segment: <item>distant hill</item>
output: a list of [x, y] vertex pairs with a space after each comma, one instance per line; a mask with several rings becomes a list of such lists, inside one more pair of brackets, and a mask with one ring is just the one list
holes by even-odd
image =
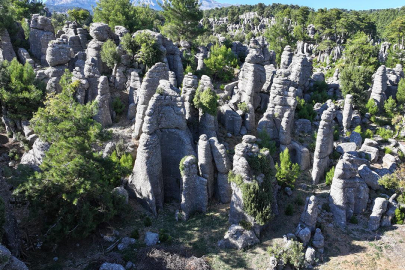
[[[77, 7], [85, 9], [92, 10], [92, 6], [96, 6], [97, 0], [46, 0], [46, 6], [52, 11], [65, 11], [72, 8]], [[223, 7], [230, 6], [230, 4], [224, 4], [217, 2], [214, 0], [200, 0], [201, 4], [201, 9], [204, 10]], [[143, 4], [149, 5], [152, 9], [161, 10], [160, 5], [159, 7], [158, 2], [162, 2], [162, 0], [133, 0], [133, 2], [140, 5]]]

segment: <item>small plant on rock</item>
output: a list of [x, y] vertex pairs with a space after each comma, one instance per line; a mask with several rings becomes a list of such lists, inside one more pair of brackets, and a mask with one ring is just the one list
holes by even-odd
[[248, 105], [244, 102], [242, 102], [238, 104], [238, 109], [242, 111], [244, 113], [248, 113], [249, 111]]
[[300, 170], [299, 165], [295, 163], [293, 164], [290, 159], [290, 155], [287, 147], [283, 152], [280, 153], [280, 163], [275, 164], [276, 172], [276, 178], [280, 184], [280, 185], [284, 186], [288, 186], [294, 188], [295, 182], [299, 176], [300, 174]]
[[326, 182], [325, 180], [326, 185], [331, 185], [332, 183], [332, 182], [334, 175], [335, 171], [335, 167], [333, 167], [327, 172], [326, 177]]
[[290, 204], [288, 204], [285, 210], [285, 215], [290, 216], [292, 216], [294, 213], [294, 209], [292, 205]]

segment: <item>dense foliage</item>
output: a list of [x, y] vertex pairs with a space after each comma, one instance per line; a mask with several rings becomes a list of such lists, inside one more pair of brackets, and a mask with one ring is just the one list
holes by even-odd
[[234, 76], [234, 68], [237, 67], [237, 59], [235, 55], [229, 47], [228, 49], [225, 45], [221, 46], [219, 45], [215, 45], [211, 48], [210, 55], [208, 58], [203, 61], [206, 66], [206, 71], [207, 75], [211, 76], [215, 80], [220, 80], [226, 82], [230, 81]]
[[388, 174], [383, 176], [378, 182], [381, 185], [388, 189], [392, 190], [398, 194], [397, 200], [402, 203], [405, 203], [405, 165], [401, 164], [396, 170], [393, 174]]
[[31, 65], [27, 63], [23, 65], [18, 62], [16, 58], [11, 61], [12, 62], [4, 61], [0, 63], [0, 104], [6, 109], [8, 117], [15, 120], [28, 119], [32, 118], [32, 113], [36, 111], [41, 104], [45, 89], [44, 85], [43, 85], [35, 79], [35, 73]]
[[280, 153], [280, 163], [275, 164], [276, 172], [276, 178], [280, 185], [285, 186], [294, 187], [296, 181], [300, 174], [300, 170], [299, 165], [295, 163], [293, 164], [290, 159], [290, 155], [287, 147], [285, 150]]
[[30, 177], [27, 182], [20, 185], [14, 193], [22, 195], [30, 202], [31, 209], [38, 214], [43, 222], [43, 228], [46, 236], [52, 237], [54, 241], [60, 241], [66, 237], [82, 237], [87, 235], [101, 223], [107, 221], [117, 214], [122, 204], [122, 199], [110, 191], [120, 184], [120, 178], [124, 171], [119, 164], [114, 162], [110, 159], [105, 159], [93, 151], [91, 145], [99, 140], [102, 136], [101, 125], [93, 119], [96, 106], [92, 103], [84, 105], [75, 102], [74, 95], [79, 83], [71, 82], [69, 72], [65, 72], [62, 82], [63, 89], [61, 93], [56, 95], [52, 94], [48, 96], [44, 108], [40, 108], [32, 120], [32, 126], [35, 132], [43, 140], [51, 143], [51, 146], [40, 166], [41, 170]]
[[218, 115], [217, 114], [218, 100], [219, 98], [215, 91], [210, 88], [208, 88], [202, 91], [199, 87], [197, 90], [193, 100], [193, 103], [195, 107], [201, 109], [204, 113], [208, 113], [214, 116]]

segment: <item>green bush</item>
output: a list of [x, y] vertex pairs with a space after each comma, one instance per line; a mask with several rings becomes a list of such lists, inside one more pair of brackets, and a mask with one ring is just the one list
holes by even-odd
[[223, 46], [215, 45], [211, 48], [209, 58], [205, 59], [204, 62], [206, 66], [207, 75], [211, 76], [215, 80], [220, 80], [226, 82], [230, 81], [234, 76], [234, 68], [237, 68], [238, 61], [235, 55], [230, 48], [227, 48], [224, 44]]
[[276, 152], [276, 142], [272, 140], [271, 139], [270, 135], [264, 130], [263, 130], [258, 133], [258, 137], [259, 139], [257, 143], [258, 145], [261, 149], [264, 148], [269, 149], [271, 155], [274, 155]]
[[328, 88], [328, 84], [324, 81], [315, 81], [312, 87], [309, 91], [312, 91], [310, 103], [314, 104], [317, 103], [325, 103], [329, 98], [328, 93], [327, 95]]
[[135, 239], [139, 239], [140, 236], [139, 231], [136, 227], [131, 233], [130, 237]]
[[405, 104], [405, 79], [403, 78], [402, 78], [399, 83], [398, 86], [397, 95], [396, 93], [396, 98], [398, 102], [398, 104]]
[[267, 250], [270, 256], [274, 256], [276, 259], [281, 260], [286, 264], [290, 264], [294, 266], [295, 268], [300, 269], [304, 267], [305, 259], [304, 252], [304, 248], [303, 244], [295, 240], [291, 240], [291, 244], [287, 246], [285, 245], [281, 245], [277, 243], [273, 244], [273, 246], [269, 247], [268, 250]]
[[114, 98], [113, 103], [112, 102], [113, 109], [118, 115], [122, 115], [124, 111], [125, 107], [125, 106], [119, 97], [115, 97], [117, 98]]
[[330, 205], [327, 203], [323, 203], [322, 206], [322, 210], [327, 211], [325, 212], [330, 212], [331, 210]]
[[27, 63], [23, 65], [18, 62], [15, 57], [11, 62], [3, 61], [0, 64], [0, 103], [7, 112], [8, 117], [15, 120], [27, 120], [31, 119], [33, 113], [41, 106], [45, 91], [45, 85], [37, 80], [36, 79], [36, 75], [31, 65]]
[[285, 215], [290, 216], [292, 216], [294, 213], [294, 209], [292, 205], [290, 204], [288, 204], [285, 210]]
[[388, 139], [392, 138], [394, 134], [395, 133], [391, 130], [389, 130], [381, 127], [377, 129], [377, 135], [381, 136], [384, 141], [388, 141]]
[[385, 101], [384, 105], [384, 109], [386, 113], [389, 117], [393, 117], [396, 112], [396, 109], [397, 105], [395, 100], [391, 97], [387, 98], [389, 99]]
[[372, 99], [369, 99], [366, 105], [367, 112], [372, 116], [376, 115], [379, 111], [379, 109], [377, 105], [377, 104], [374, 99], [370, 98]]
[[333, 167], [327, 172], [326, 177], [326, 181], [324, 182], [328, 185], [331, 185], [333, 180], [335, 171], [335, 167]]
[[162, 243], [170, 243], [172, 241], [172, 237], [170, 236], [166, 230], [162, 229], [160, 229], [159, 232], [159, 241]]
[[340, 136], [339, 133], [339, 129], [335, 127], [334, 126], [334, 130], [333, 137], [334, 141], [338, 141]]
[[362, 139], [367, 138], [371, 138], [375, 135], [373, 133], [370, 129], [366, 129], [366, 131], [364, 133], [364, 138]]
[[305, 101], [305, 100], [298, 97], [297, 98], [297, 105], [296, 109], [297, 111], [297, 115], [299, 119], [307, 119], [311, 121], [313, 121], [314, 120], [316, 116], [316, 112], [313, 110], [313, 106], [312, 104]]
[[405, 216], [405, 211], [403, 211], [399, 206], [397, 209], [396, 207], [395, 214], [395, 218], [394, 220], [395, 224], [400, 224], [400, 225], [404, 224]]
[[243, 113], [247, 113], [249, 112], [249, 108], [247, 104], [244, 102], [242, 102], [238, 104], [238, 109], [242, 111]]
[[110, 39], [103, 43], [102, 48], [100, 53], [101, 59], [108, 67], [112, 69], [113, 68], [119, 63], [121, 59], [120, 55], [117, 50], [117, 46], [113, 40]]
[[214, 91], [209, 88], [208, 88], [203, 91], [199, 89], [197, 89], [193, 102], [195, 107], [201, 109], [204, 113], [208, 113], [214, 116], [218, 115], [217, 114], [218, 100], [219, 99], [218, 95]]
[[387, 154], [391, 154], [392, 153], [392, 149], [389, 147], [385, 147], [384, 149], [384, 153]]
[[294, 188], [295, 182], [299, 176], [300, 174], [300, 170], [299, 165], [295, 163], [293, 165], [290, 159], [290, 155], [287, 147], [283, 152], [280, 153], [280, 163], [275, 164], [276, 172], [276, 178], [280, 185], [284, 186], [288, 186]]
[[102, 131], [101, 125], [92, 118], [96, 112], [94, 104], [89, 103], [85, 105], [75, 102], [75, 94], [78, 84], [70, 80], [66, 73], [61, 80], [62, 92], [56, 95], [50, 95], [45, 102], [45, 108], [40, 108], [30, 122], [35, 133], [43, 140], [49, 142], [51, 146], [40, 166], [41, 171], [29, 176], [28, 180], [18, 186], [14, 193], [24, 196], [29, 203], [32, 212], [37, 214], [32, 217], [40, 217], [43, 230], [52, 241], [61, 241], [67, 237], [85, 237], [100, 224], [109, 220], [119, 213], [123, 213], [124, 204], [122, 198], [112, 193], [112, 189], [120, 185], [121, 178], [123, 171], [121, 167], [110, 159], [105, 159], [93, 151], [91, 145], [100, 142]]

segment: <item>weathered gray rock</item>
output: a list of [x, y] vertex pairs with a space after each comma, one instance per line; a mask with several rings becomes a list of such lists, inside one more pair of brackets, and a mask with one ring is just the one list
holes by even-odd
[[281, 145], [280, 148], [281, 151], [284, 151], [285, 148], [289, 148], [290, 158], [293, 163], [297, 163], [300, 167], [301, 170], [303, 171], [309, 168], [311, 164], [311, 155], [308, 149], [300, 144], [294, 141], [290, 141], [292, 142], [287, 146]]
[[198, 87], [198, 77], [190, 73], [186, 75], [185, 75], [183, 80], [182, 97], [183, 97], [185, 102], [186, 116], [187, 122], [190, 124], [194, 122], [195, 124], [198, 120], [198, 114], [199, 116], [198, 110], [194, 107], [193, 100]]
[[397, 161], [396, 157], [390, 154], [385, 154], [383, 158], [382, 157], [383, 164], [383, 168], [389, 169], [392, 172], [394, 172], [397, 167]]
[[122, 198], [123, 198], [124, 201], [127, 205], [129, 200], [129, 195], [127, 191], [124, 187], [118, 187], [114, 188], [112, 192]]
[[38, 138], [34, 143], [32, 149], [22, 155], [21, 164], [24, 164], [32, 166], [37, 169], [42, 163], [43, 159], [45, 156], [50, 147], [50, 144], [42, 141], [42, 140]]
[[47, 50], [48, 44], [50, 41], [55, 39], [54, 30], [50, 19], [45, 17], [38, 14], [33, 14], [30, 25], [30, 34], [29, 38], [30, 48], [31, 54], [36, 58], [41, 61], [41, 65], [47, 66], [47, 64], [45, 55]]
[[298, 239], [300, 239], [304, 246], [307, 246], [308, 242], [309, 243], [311, 236], [311, 229], [307, 227], [300, 225], [299, 225], [296, 231], [295, 235], [296, 235]]
[[209, 140], [211, 147], [212, 153], [216, 166], [217, 170], [221, 173], [227, 174], [231, 168], [231, 164], [228, 158], [224, 145], [219, 143], [218, 139], [215, 137], [211, 137]]
[[305, 54], [298, 54], [293, 57], [290, 67], [291, 72], [290, 79], [292, 83], [292, 84], [297, 90], [297, 95], [301, 97], [302, 97], [304, 91], [309, 88], [309, 79], [311, 78], [312, 70], [312, 62], [307, 58]]
[[9, 35], [8, 31], [5, 29], [1, 31], [0, 36], [0, 61], [5, 61], [3, 60], [12, 61], [16, 56], [16, 55], [13, 49], [11, 41]]
[[215, 190], [214, 173], [214, 166], [213, 162], [214, 162], [212, 155], [210, 143], [207, 136], [204, 134], [200, 136], [198, 143], [197, 151], [198, 155], [198, 163], [199, 171], [200, 175], [206, 179], [207, 179], [208, 197], [212, 198], [213, 195]]
[[242, 127], [242, 117], [227, 104], [225, 104], [219, 108], [219, 118], [218, 118], [221, 124], [225, 127], [226, 131], [234, 135], [239, 135], [241, 127]]
[[118, 264], [110, 263], [103, 263], [99, 269], [100, 270], [125, 270], [125, 269], [122, 265]]
[[184, 169], [181, 171], [183, 184], [182, 195], [181, 208], [183, 212], [186, 220], [188, 219], [192, 213], [196, 212], [200, 212], [205, 213], [207, 209], [208, 203], [207, 180], [197, 175], [198, 170], [197, 165], [197, 159], [193, 156], [187, 156], [181, 165]]
[[362, 138], [360, 134], [354, 131], [352, 132], [351, 133], [349, 138], [350, 142], [352, 142], [356, 144], [356, 147], [360, 148], [362, 144]]
[[157, 89], [159, 85], [159, 80], [169, 80], [169, 75], [167, 65], [163, 63], [157, 63], [149, 69], [144, 78], [140, 90], [139, 88], [138, 99], [137, 110], [133, 136], [136, 140], [139, 138], [142, 132], [142, 127], [144, 120], [145, 114], [148, 107], [149, 102], [154, 94], [155, 94]]
[[23, 64], [28, 63], [33, 67], [35, 67], [35, 63], [34, 61], [29, 54], [27, 50], [23, 48], [19, 48], [17, 53], [18, 55], [18, 60]]
[[12, 255], [10, 251], [4, 246], [0, 244], [0, 269], [9, 270], [28, 270], [28, 267], [21, 261]]
[[248, 231], [243, 228], [243, 227], [238, 225], [232, 224], [225, 235], [223, 240], [222, 240], [218, 242], [218, 246], [221, 248], [227, 248], [242, 249], [253, 246], [254, 245], [259, 243], [260, 241], [259, 240], [253, 231]]
[[361, 165], [358, 170], [360, 176], [366, 183], [371, 189], [376, 190], [380, 189], [380, 187], [378, 183], [378, 181], [380, 178], [380, 176], [375, 172], [371, 170], [368, 166], [364, 164], [365, 165]]
[[126, 249], [131, 245], [135, 244], [136, 243], [136, 239], [127, 237], [123, 237], [125, 238], [122, 238], [120, 243], [118, 244], [117, 249], [121, 251]]
[[368, 224], [368, 228], [371, 230], [377, 230], [380, 226], [381, 219], [384, 213], [386, 212], [388, 204], [388, 200], [384, 198], [379, 198], [381, 197], [374, 199], [374, 204], [373, 208], [372, 213], [370, 216], [370, 218]]
[[370, 99], [374, 99], [378, 107], [382, 110], [386, 99], [386, 95], [385, 92], [387, 88], [387, 81], [386, 68], [383, 64], [382, 67], [381, 65], [373, 76], [373, 81], [372, 90], [371, 94]]
[[310, 247], [308, 247], [305, 252], [305, 261], [309, 264], [311, 265], [315, 263], [316, 256], [316, 252], [314, 248]]
[[319, 200], [313, 195], [311, 197], [307, 197], [305, 207], [303, 212], [301, 215], [300, 220], [300, 224], [307, 227], [312, 231], [315, 231], [317, 218], [319, 213], [319, 207], [318, 209], [319, 204]]
[[323, 236], [320, 228], [317, 228], [314, 235], [312, 240], [312, 244], [315, 248], [319, 250], [324, 248], [324, 236]]
[[290, 46], [288, 45], [284, 48], [283, 52], [281, 56], [280, 69], [288, 69], [292, 61], [294, 54]]
[[114, 36], [110, 28], [107, 24], [103, 23], [92, 23], [90, 26], [90, 36], [94, 39], [98, 40], [99, 41], [107, 41], [107, 39], [112, 39], [115, 37]]
[[335, 168], [335, 172], [331, 187], [330, 196], [329, 200], [335, 223], [341, 227], [346, 227], [346, 221], [351, 218], [355, 214], [360, 214], [366, 209], [369, 196], [369, 190], [367, 185], [363, 179], [357, 177], [358, 167], [364, 164], [368, 164], [368, 161], [360, 158], [350, 153], [345, 153], [338, 163]]
[[97, 114], [93, 118], [98, 122], [104, 127], [110, 126], [112, 124], [111, 111], [110, 105], [111, 99], [111, 97], [109, 87], [108, 79], [106, 76], [102, 76], [99, 83], [98, 90], [98, 95], [95, 100], [97, 102], [98, 110]]
[[314, 155], [314, 161], [312, 173], [312, 179], [314, 184], [317, 184], [324, 175], [327, 168], [329, 164], [329, 156], [333, 151], [333, 139], [334, 125], [333, 120], [335, 116], [335, 109], [333, 105], [323, 112], [322, 117], [318, 131], [315, 150]]
[[181, 176], [179, 168], [180, 160], [185, 156], [196, 156], [194, 148], [191, 134], [187, 126], [185, 115], [184, 101], [179, 95], [179, 90], [170, 85], [168, 81], [162, 80], [158, 87], [161, 89], [160, 94], [155, 94], [150, 100], [148, 107], [145, 111], [145, 116], [138, 148], [133, 172], [129, 180], [129, 186], [135, 193], [148, 207], [156, 216], [157, 210], [161, 208], [164, 200], [174, 200], [180, 202], [181, 198]]
[[349, 152], [356, 151], [357, 148], [356, 143], [352, 142], [348, 142], [350, 143], [343, 143], [339, 144], [336, 148], [336, 151], [342, 154]]
[[279, 140], [280, 144], [287, 145], [291, 144], [291, 131], [293, 123], [295, 107], [296, 107], [296, 88], [291, 86], [291, 82], [288, 77], [290, 74], [289, 70], [279, 69], [277, 72], [272, 84], [268, 108], [260, 121], [258, 125], [258, 132], [265, 132], [269, 134], [272, 139]]
[[48, 46], [46, 52], [46, 60], [51, 67], [60, 65], [64, 65], [68, 63], [72, 57], [73, 59], [74, 57], [74, 53], [70, 46], [69, 46], [65, 40], [61, 39], [56, 39], [58, 40], [53, 40], [48, 43]]
[[375, 162], [377, 161], [379, 156], [379, 152], [378, 148], [367, 145], [364, 143], [360, 149], [359, 152], [363, 152], [368, 158], [371, 162]]
[[391, 226], [395, 216], [395, 211], [397, 208], [397, 204], [396, 202], [392, 202], [390, 197], [390, 199], [388, 205], [388, 209], [382, 217], [380, 226], [383, 227]]
[[294, 131], [297, 135], [300, 134], [311, 134], [312, 132], [312, 125], [310, 120], [306, 119], [299, 119], [294, 122]]
[[150, 232], [146, 232], [144, 241], [147, 246], [157, 245], [156, 244], [158, 243], [159, 239], [159, 234]]
[[353, 111], [353, 107], [352, 104], [353, 100], [353, 96], [349, 94], [347, 94], [345, 98], [343, 113], [343, 118], [342, 122], [345, 134], [349, 129], [350, 129]]

